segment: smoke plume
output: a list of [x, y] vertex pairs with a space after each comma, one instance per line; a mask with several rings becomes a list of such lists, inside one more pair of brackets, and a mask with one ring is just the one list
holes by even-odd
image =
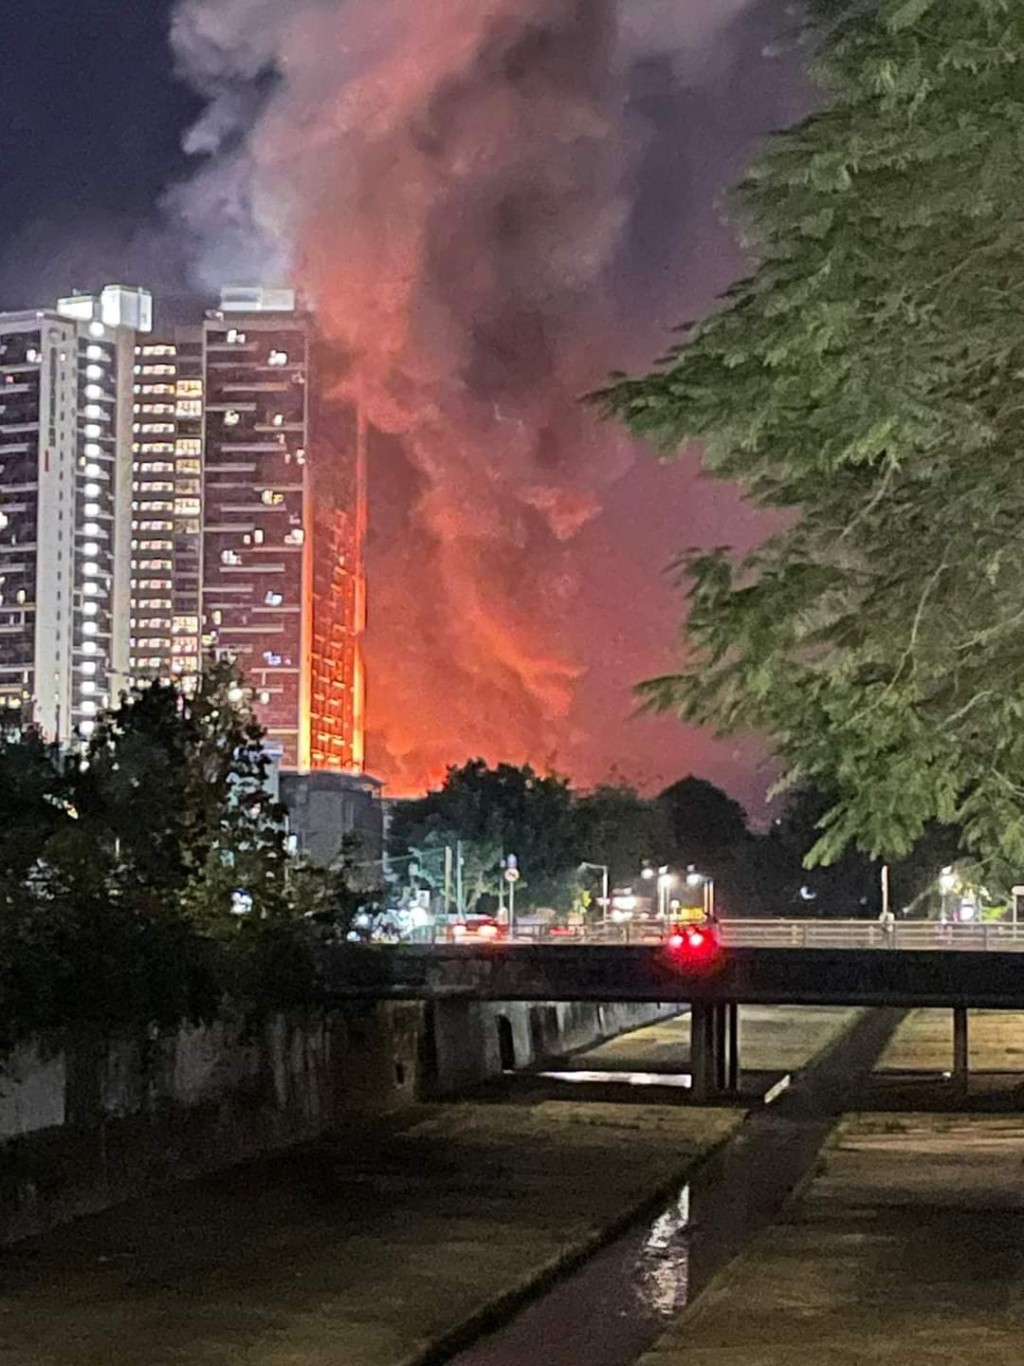
[[[578, 619], [595, 605], [585, 532], [635, 455], [629, 444], [579, 406], [578, 397], [636, 354], [626, 256], [654, 130], [636, 95], [645, 71], [666, 70], [683, 85], [708, 80], [714, 40], [747, 0], [288, 0], [181, 0], [171, 36], [181, 71], [209, 102], [186, 145], [202, 162], [193, 180], [173, 192], [173, 208], [192, 234], [204, 283], [293, 280], [315, 307], [321, 328], [345, 356], [343, 395], [360, 404], [372, 426], [369, 679], [372, 765], [400, 791], [413, 789], [469, 755], [567, 765], [588, 746], [587, 721], [573, 704], [594, 654], [580, 647]], [[639, 354], [653, 354], [663, 342], [649, 327]]]

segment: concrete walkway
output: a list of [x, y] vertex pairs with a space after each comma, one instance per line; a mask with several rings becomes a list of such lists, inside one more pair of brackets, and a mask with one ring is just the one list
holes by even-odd
[[735, 1261], [642, 1360], [641, 1366], [922, 1366], [1021, 1366], [1024, 1350], [1024, 1124], [1018, 1117], [888, 1114], [847, 1118], [824, 1156], [824, 1169], [786, 1220], [772, 1227]]

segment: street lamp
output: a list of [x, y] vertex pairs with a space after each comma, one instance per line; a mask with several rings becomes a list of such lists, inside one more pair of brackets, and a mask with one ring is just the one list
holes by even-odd
[[703, 915], [706, 920], [713, 920], [715, 915], [714, 896], [714, 880], [712, 876], [699, 872], [692, 864], [687, 871], [686, 880], [687, 885], [692, 888], [702, 887]]
[[658, 871], [657, 885], [659, 896], [659, 916], [664, 919], [668, 916], [669, 898], [669, 892], [675, 880], [673, 875], [666, 866], [661, 866]]
[[589, 869], [602, 872], [602, 923], [606, 925], [609, 911], [609, 865], [600, 863], [584, 861], [579, 866], [580, 870]]
[[953, 866], [947, 866], [942, 869], [938, 881], [941, 897], [941, 918], [944, 922], [948, 918], [947, 911], [947, 899], [949, 895], [956, 888], [958, 879]]

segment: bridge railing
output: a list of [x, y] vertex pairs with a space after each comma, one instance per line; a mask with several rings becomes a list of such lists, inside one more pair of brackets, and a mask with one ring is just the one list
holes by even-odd
[[[1024, 951], [1024, 923], [990, 922], [971, 924], [944, 924], [934, 921], [905, 921], [886, 926], [875, 920], [752, 919], [726, 919], [716, 924], [721, 943], [726, 947], [744, 947], [905, 950]], [[561, 929], [556, 933], [538, 929], [515, 936], [518, 942], [559, 943], [569, 945], [600, 944], [647, 944], [661, 942], [667, 933], [664, 925], [628, 921], [623, 923]]]

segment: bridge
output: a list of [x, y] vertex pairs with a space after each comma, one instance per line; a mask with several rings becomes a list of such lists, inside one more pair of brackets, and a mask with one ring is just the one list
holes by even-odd
[[[739, 1075], [738, 1006], [742, 1004], [875, 1006], [904, 1008], [937, 1007], [953, 1010], [953, 1076], [966, 1079], [968, 1064], [968, 1009], [1024, 1010], [1024, 935], [1018, 941], [1016, 925], [1007, 937], [985, 940], [985, 927], [944, 927], [921, 921], [924, 935], [908, 936], [909, 925], [890, 931], [874, 922], [853, 922], [862, 942], [808, 945], [807, 925], [835, 935], [839, 922], [747, 922], [725, 922], [716, 951], [698, 956], [676, 951], [663, 939], [625, 943], [567, 940], [541, 943], [501, 940], [440, 945], [346, 946], [331, 950], [323, 961], [324, 981], [335, 998], [508, 1001], [674, 1002], [691, 1006], [691, 1064], [696, 1095], [734, 1089]], [[761, 943], [738, 943], [739, 925], [762, 937]]]

